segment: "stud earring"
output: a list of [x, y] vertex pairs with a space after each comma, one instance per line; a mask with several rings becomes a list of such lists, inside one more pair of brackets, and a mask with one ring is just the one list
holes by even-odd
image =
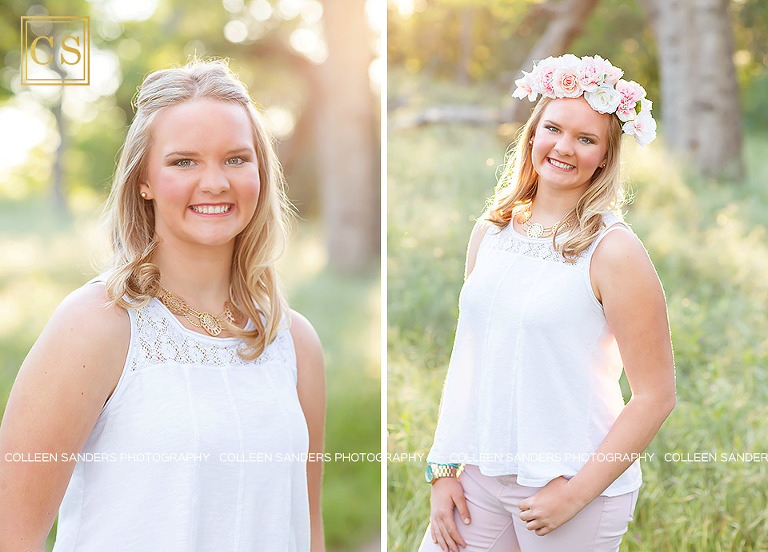
[[529, 141], [529, 145], [532, 145], [533, 140], [532, 137]]
[[141, 192], [140, 195], [144, 200], [145, 198], [146, 200], [147, 196], [146, 192]]

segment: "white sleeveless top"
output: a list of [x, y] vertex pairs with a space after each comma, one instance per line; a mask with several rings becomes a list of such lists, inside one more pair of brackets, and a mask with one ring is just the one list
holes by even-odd
[[190, 331], [156, 298], [143, 307], [130, 310], [131, 338], [126, 363], [116, 388], [104, 407], [81, 453], [60, 508], [55, 552], [111, 552], [274, 551], [309, 552], [310, 532], [306, 464], [308, 449], [308, 429], [297, 395], [296, 355], [290, 332], [286, 327], [255, 361], [246, 361], [236, 353], [244, 344], [239, 338], [216, 338]]
[[[519, 485], [540, 487], [559, 476], [572, 477], [596, 451], [624, 406], [619, 380], [623, 368], [614, 337], [591, 287], [589, 268], [594, 249], [609, 231], [626, 227], [615, 215], [604, 215], [605, 228], [575, 264], [567, 262], [554, 248], [551, 237], [534, 239], [519, 234], [510, 222], [503, 230], [491, 225], [480, 244], [475, 266], [460, 292], [458, 325], [446, 380], [437, 430], [427, 461], [439, 463], [466, 463], [478, 466], [483, 474], [491, 476], [516, 474]], [[636, 461], [601, 494], [615, 496], [637, 490], [641, 484], [640, 466]]]

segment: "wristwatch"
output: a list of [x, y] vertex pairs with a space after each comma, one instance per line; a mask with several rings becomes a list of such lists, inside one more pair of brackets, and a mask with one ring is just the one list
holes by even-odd
[[439, 478], [448, 477], [458, 477], [459, 471], [459, 464], [447, 464], [427, 463], [425, 474], [426, 482], [432, 484]]

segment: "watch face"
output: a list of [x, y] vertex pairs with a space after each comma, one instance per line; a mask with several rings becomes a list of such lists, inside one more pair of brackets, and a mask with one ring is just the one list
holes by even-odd
[[431, 465], [427, 464], [426, 470], [425, 473], [425, 478], [427, 483], [431, 483], [434, 477], [433, 471], [432, 470]]

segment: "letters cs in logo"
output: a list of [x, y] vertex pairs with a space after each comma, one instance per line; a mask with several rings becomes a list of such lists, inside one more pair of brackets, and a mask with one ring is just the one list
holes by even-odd
[[86, 16], [22, 16], [21, 21], [21, 85], [90, 85], [90, 18]]

